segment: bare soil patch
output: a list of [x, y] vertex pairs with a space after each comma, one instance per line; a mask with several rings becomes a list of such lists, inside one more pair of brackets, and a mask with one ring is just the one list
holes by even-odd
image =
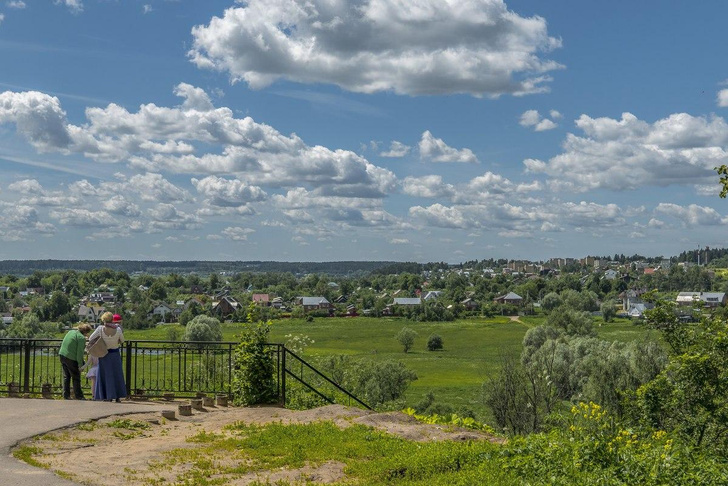
[[[200, 445], [187, 440], [203, 431], [210, 434], [225, 434], [224, 426], [238, 422], [254, 425], [263, 425], [275, 422], [286, 424], [330, 421], [343, 428], [356, 424], [363, 424], [412, 441], [463, 440], [480, 440], [501, 441], [482, 432], [448, 426], [424, 424], [401, 412], [377, 413], [349, 407], [331, 405], [306, 411], [294, 411], [276, 407], [230, 408], [212, 409], [175, 420], [164, 420], [158, 412], [109, 417], [98, 421], [56, 431], [20, 444], [40, 448], [43, 453], [34, 457], [54, 471], [74, 481], [92, 485], [141, 485], [163, 480], [165, 484], [174, 484], [175, 478], [188, 467], [183, 460], [172, 467], [161, 467], [166, 453], [173, 450], [194, 448]], [[332, 460], [320, 465], [291, 469], [240, 474], [234, 480], [227, 480], [224, 484], [245, 485], [257, 482], [331, 484], [345, 479], [344, 464]], [[241, 459], [221, 454], [218, 463], [230, 466], [233, 462], [241, 463]], [[132, 421], [132, 427], [109, 427], [123, 420]]]

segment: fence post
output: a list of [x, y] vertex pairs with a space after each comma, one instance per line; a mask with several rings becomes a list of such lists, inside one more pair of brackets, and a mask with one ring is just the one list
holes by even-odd
[[27, 340], [24, 344], [24, 353], [23, 386], [23, 393], [30, 393], [30, 363], [31, 341]]
[[282, 366], [281, 373], [281, 397], [282, 405], [285, 409], [286, 403], [286, 352], [287, 350], [285, 346], [279, 344], [279, 351], [282, 355], [281, 366]]
[[131, 386], [132, 356], [132, 342], [127, 340], [126, 345], [126, 351], [125, 349], [126, 354], [125, 358], [126, 364], [126, 390], [127, 396], [131, 396]]

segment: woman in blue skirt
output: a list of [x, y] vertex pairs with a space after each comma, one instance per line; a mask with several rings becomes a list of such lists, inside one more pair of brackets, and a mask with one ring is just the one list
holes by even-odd
[[121, 357], [118, 349], [123, 342], [123, 334], [120, 326], [121, 320], [121, 316], [117, 314], [112, 315], [109, 311], [100, 316], [103, 325], [97, 328], [92, 336], [96, 335], [100, 335], [106, 344], [108, 352], [105, 356], [99, 359], [94, 399], [97, 400], [120, 402], [120, 399], [126, 397], [126, 387], [123, 374]]

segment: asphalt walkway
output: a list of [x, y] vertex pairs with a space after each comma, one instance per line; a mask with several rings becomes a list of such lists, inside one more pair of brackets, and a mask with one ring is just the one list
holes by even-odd
[[94, 419], [102, 418], [118, 414], [129, 414], [177, 408], [173, 404], [153, 402], [133, 402], [123, 401], [122, 403], [66, 400], [29, 399], [0, 397], [0, 484], [10, 486], [40, 486], [73, 485], [77, 483], [63, 479], [47, 470], [30, 466], [12, 457], [10, 450], [22, 440], [44, 433]]

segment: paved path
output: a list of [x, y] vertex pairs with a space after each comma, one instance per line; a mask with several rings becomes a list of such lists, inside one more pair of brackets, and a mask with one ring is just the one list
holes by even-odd
[[127, 402], [117, 403], [109, 402], [77, 401], [11, 398], [1, 397], [0, 402], [0, 484], [11, 486], [41, 486], [72, 485], [77, 484], [61, 478], [47, 470], [30, 466], [12, 457], [10, 451], [19, 441], [33, 436], [93, 419], [103, 418], [111, 415], [144, 412], [175, 408], [175, 405], [152, 402]]

